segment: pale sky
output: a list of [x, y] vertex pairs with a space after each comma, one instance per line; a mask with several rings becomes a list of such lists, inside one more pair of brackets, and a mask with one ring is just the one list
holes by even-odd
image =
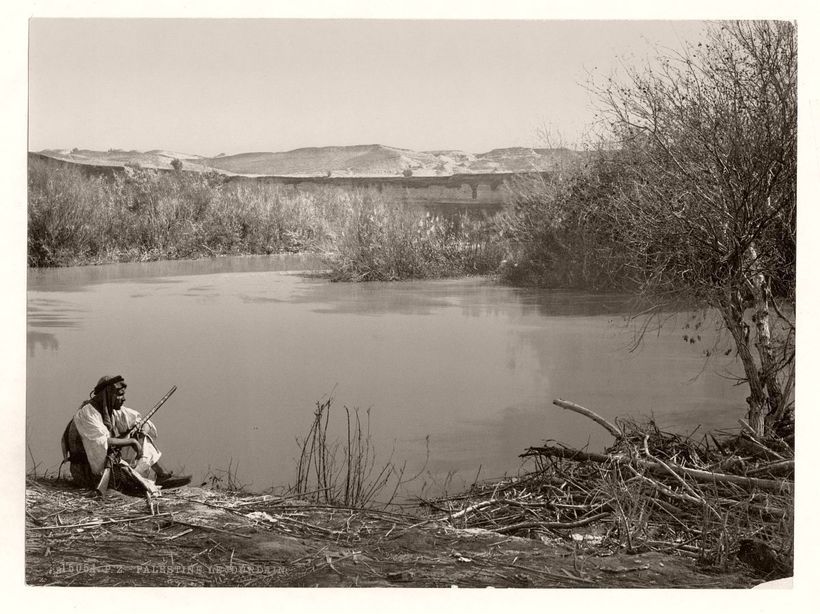
[[206, 155], [255, 151], [284, 151], [301, 147], [376, 143], [415, 150], [458, 149], [476, 153], [507, 146], [545, 146], [538, 129], [546, 127], [573, 147], [593, 118], [592, 98], [584, 87], [590, 72], [608, 76], [619, 61], [643, 61], [655, 45], [676, 48], [702, 31], [701, 21], [507, 21], [373, 20], [77, 19], [31, 19], [29, 45], [29, 149], [63, 148], [167, 150]]

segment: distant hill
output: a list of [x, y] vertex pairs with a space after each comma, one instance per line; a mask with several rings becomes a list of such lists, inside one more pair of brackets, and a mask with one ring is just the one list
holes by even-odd
[[61, 149], [47, 149], [36, 153], [49, 157], [79, 164], [84, 164], [96, 166], [124, 166], [129, 165], [147, 168], [172, 169], [171, 163], [175, 158], [183, 161], [184, 167], [191, 170], [208, 171], [208, 167], [203, 165], [201, 156], [161, 150], [153, 150], [145, 152], [131, 150], [111, 149], [107, 151], [81, 150], [76, 148], [71, 150]]
[[474, 154], [456, 150], [416, 151], [374, 144], [367, 145], [302, 148], [286, 152], [256, 152], [210, 157], [161, 150], [141, 151], [109, 150], [104, 152], [88, 150], [43, 150], [38, 154], [74, 163], [100, 166], [119, 166], [132, 165], [148, 168], [170, 169], [173, 159], [182, 160], [184, 169], [198, 171], [212, 170], [226, 174], [251, 176], [266, 175], [305, 177], [327, 176], [344, 177], [374, 177], [397, 176], [410, 173], [414, 176], [449, 176], [455, 174], [502, 173], [552, 170], [558, 163], [582, 155], [569, 149], [538, 149], [519, 147], [497, 149], [484, 153]]

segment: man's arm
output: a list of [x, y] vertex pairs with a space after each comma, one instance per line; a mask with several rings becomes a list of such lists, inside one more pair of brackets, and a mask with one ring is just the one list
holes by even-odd
[[109, 448], [130, 447], [134, 448], [138, 458], [142, 456], [142, 444], [135, 438], [109, 437], [108, 440], [108, 444]]
[[[141, 413], [133, 409], [124, 406], [115, 413], [115, 424], [119, 433], [123, 435], [131, 431], [141, 419]], [[149, 420], [143, 426], [142, 433], [147, 435], [153, 439], [157, 439], [157, 430], [154, 424]]]
[[141, 445], [136, 439], [125, 437], [111, 437], [98, 412], [89, 405], [84, 405], [77, 413], [74, 419], [77, 429], [83, 440], [83, 444], [93, 472], [98, 474], [102, 472], [107, 451], [112, 447], [133, 447], [140, 456], [142, 452]]

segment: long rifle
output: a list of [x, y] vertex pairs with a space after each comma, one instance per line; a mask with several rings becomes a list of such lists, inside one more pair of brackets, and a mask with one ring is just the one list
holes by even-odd
[[175, 384], [153, 407], [144, 417], [139, 420], [136, 424], [129, 432], [129, 436], [133, 436], [135, 434], [140, 433], [142, 429], [151, 417], [155, 414], [177, 389]]
[[[119, 461], [120, 453], [120, 449], [114, 449], [109, 452], [106, 458], [104, 470], [102, 474], [99, 482], [95, 490], [100, 496], [104, 496], [107, 492], [114, 465]], [[137, 423], [128, 433], [127, 437], [132, 437], [136, 434], [141, 432], [141, 430], [152, 416], [155, 414], [177, 389], [175, 384], [152, 408], [144, 417], [140, 419]]]

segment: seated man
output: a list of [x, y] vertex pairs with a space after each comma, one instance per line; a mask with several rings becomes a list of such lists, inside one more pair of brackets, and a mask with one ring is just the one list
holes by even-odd
[[[150, 420], [142, 427], [142, 433], [130, 433], [142, 416], [136, 411], [124, 406], [126, 384], [122, 376], [103, 376], [94, 388], [88, 400], [83, 402], [64, 432], [62, 442], [64, 458], [70, 462], [70, 471], [75, 482], [86, 488], [97, 489], [108, 462], [114, 477], [112, 484], [115, 488], [155, 493], [158, 486], [168, 489], [186, 485], [191, 481], [191, 476], [174, 476], [172, 472], [165, 471], [158, 463], [161, 453], [156, 448], [153, 442], [157, 434], [156, 428]], [[156, 481], [149, 479], [151, 469], [156, 475]]]

